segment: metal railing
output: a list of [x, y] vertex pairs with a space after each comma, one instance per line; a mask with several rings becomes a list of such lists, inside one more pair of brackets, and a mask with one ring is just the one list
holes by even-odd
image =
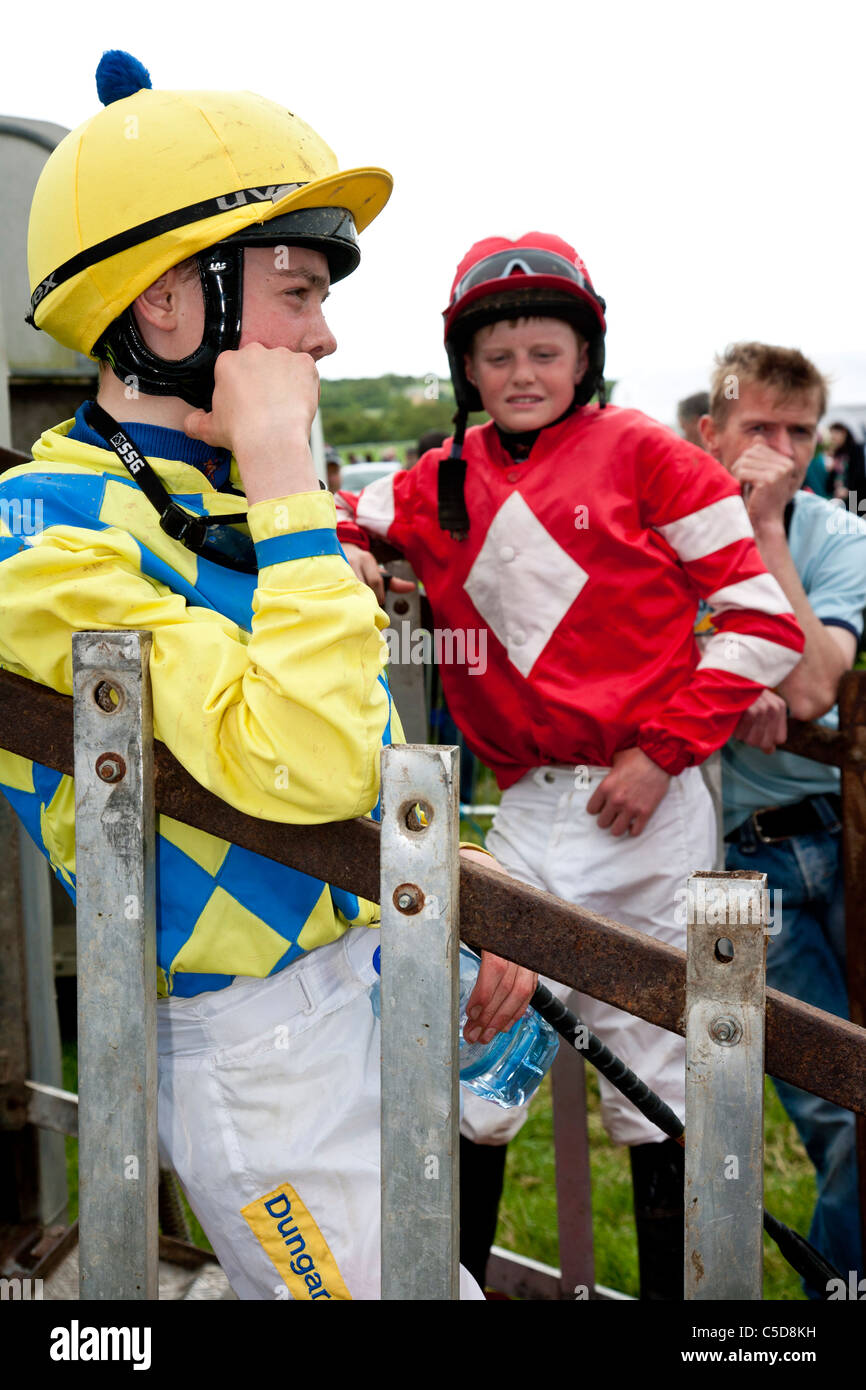
[[[454, 749], [394, 747], [383, 755], [383, 820], [310, 827], [269, 823], [241, 814], [200, 787], [158, 743], [153, 748], [154, 809], [383, 904], [383, 1046], [408, 1062], [422, 1025], [437, 1039], [437, 1061], [428, 1049], [420, 1068], [401, 1069], [396, 1095], [392, 1094], [398, 1067], [386, 1067], [384, 1091], [383, 1297], [396, 1297], [389, 1271], [400, 1269], [400, 1296], [453, 1297], [456, 1266], [456, 1085], [454, 1009], [458, 876], [461, 935], [476, 949], [490, 949], [676, 1032], [686, 1031], [686, 954], [650, 938], [457, 857], [457, 781]], [[129, 822], [140, 859], [140, 887], [130, 889], [129, 865], [115, 879], [97, 844], [79, 849], [79, 930], [82, 934], [83, 1013], [103, 1013], [91, 1038], [101, 1033], [99, 1070], [87, 1062], [87, 1021], [82, 1036], [82, 1232], [90, 1224], [96, 1244], [111, 1245], [109, 1263], [87, 1253], [87, 1235], [81, 1237], [84, 1296], [117, 1296], [121, 1272], [127, 1297], [152, 1297], [156, 1242], [155, 1167], [147, 1135], [155, 1132], [148, 1009], [154, 1008], [148, 937], [154, 934], [145, 861], [150, 834], [145, 803], [150, 782], [135, 693], [147, 691], [141, 676], [149, 634], [77, 634], [76, 690], [94, 722], [81, 724], [74, 748], [71, 700], [7, 673], [0, 673], [0, 745], [61, 772], [75, 773], [81, 835], [95, 829], [118, 850], [117, 825]], [[778, 1076], [866, 1116], [866, 1030], [768, 990], [765, 1068]], [[23, 1143], [35, 1124], [69, 1133], [74, 1129], [75, 1098], [28, 1081], [22, 1047], [0, 1083], [1, 1140]], [[138, 1029], [132, 1076], [116, 1057], [106, 1026]], [[122, 999], [108, 1002], [105, 983], [116, 974], [118, 924], [130, 964]], [[753, 1123], [751, 1139], [718, 1137], [722, 1148], [757, 1173]], [[430, 1254], [429, 1221], [437, 1224], [435, 1269], [408, 1252], [407, 1240], [413, 1230]], [[100, 1118], [84, 1118], [101, 1093], [112, 1100], [115, 1133], [107, 1139]], [[434, 807], [426, 830], [408, 826], [400, 810], [419, 801]], [[109, 1164], [111, 1202], [88, 1207], [86, 1190], [107, 1181], [98, 1164]], [[118, 1125], [118, 1106], [132, 1092], [131, 1130]], [[743, 1028], [751, 1050], [750, 1075], [765, 1064], [755, 1060], [756, 1029]], [[120, 1269], [115, 1255], [120, 1241], [135, 1256]], [[87, 872], [99, 879], [99, 899], [87, 898]], [[707, 1170], [706, 1155], [689, 1170], [695, 1182]], [[821, 748], [837, 750], [839, 738], [820, 733]], [[110, 1053], [114, 1080], [106, 1088], [102, 1069]], [[138, 717], [138, 743], [126, 724], [126, 713]], [[749, 1049], [726, 1048], [723, 1056], [743, 1058]], [[6, 988], [0, 990], [0, 1012], [10, 1013]], [[412, 1295], [406, 1285], [408, 1269], [418, 1272]], [[425, 1211], [424, 1221], [406, 1221], [407, 1211]], [[748, 1002], [743, 998], [728, 1003], [728, 1013]], [[124, 689], [116, 704], [107, 686]], [[728, 1183], [721, 1194], [746, 1190]], [[430, 987], [417, 995], [421, 976]], [[704, 1121], [692, 1130], [705, 1137]], [[721, 1197], [710, 1182], [712, 1203]]]
[[[791, 722], [786, 750], [841, 768], [848, 977], [852, 1025], [768, 990], [766, 998], [766, 1070], [856, 1112], [862, 1223], [866, 1235], [866, 1035], [858, 1025], [866, 1025], [866, 934], [861, 930], [866, 889], [866, 671], [843, 676], [839, 694], [840, 731]], [[478, 949], [486, 947], [674, 1031], [684, 1032], [686, 989], [685, 954], [512, 881], [505, 883], [479, 865], [459, 866], [463, 937]], [[0, 883], [0, 1143], [19, 1187], [0, 1218], [0, 1272], [26, 1248], [27, 1267], [37, 1269], [70, 1245], [75, 1229], [45, 1225], [45, 1137], [78, 1132], [77, 1098], [32, 1077], [34, 1025], [48, 1020], [50, 991], [46, 942], [24, 937], [22, 922], [34, 893], [27, 866], [35, 854], [23, 836], [24, 882], [10, 861]], [[376, 901], [379, 897], [379, 828], [367, 821], [320, 827], [293, 827], [252, 820], [205, 792], [157, 744], [154, 785], [157, 810]], [[591, 1204], [582, 1063], [575, 1053], [562, 1050], [553, 1068], [554, 1118], [561, 1272], [494, 1251], [490, 1275], [505, 1290], [545, 1297], [572, 1297], [575, 1286], [594, 1289]], [[0, 671], [0, 745], [68, 774], [74, 772], [70, 700]], [[391, 676], [408, 737], [426, 739], [423, 684], [416, 669], [395, 667]], [[392, 622], [420, 623], [419, 600], [411, 594], [386, 599]], [[0, 841], [6, 848], [19, 843], [14, 816], [0, 797]], [[0, 471], [28, 461], [27, 456], [0, 447]], [[395, 570], [394, 551], [380, 545], [373, 548]]]

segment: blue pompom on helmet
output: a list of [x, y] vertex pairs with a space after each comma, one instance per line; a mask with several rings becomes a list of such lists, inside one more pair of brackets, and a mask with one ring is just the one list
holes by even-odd
[[152, 89], [151, 77], [144, 65], [131, 55], [123, 50], [106, 50], [97, 68], [96, 77], [97, 92], [99, 99], [104, 106], [133, 95], [141, 89]]

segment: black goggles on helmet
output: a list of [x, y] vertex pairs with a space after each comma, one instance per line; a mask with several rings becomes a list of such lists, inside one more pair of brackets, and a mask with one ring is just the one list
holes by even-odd
[[455, 288], [452, 298], [452, 306], [474, 289], [488, 282], [507, 278], [516, 273], [531, 276], [555, 277], [569, 280], [594, 298], [599, 299], [589, 282], [576, 265], [556, 253], [540, 249], [519, 247], [496, 252], [486, 257], [466, 272]]
[[353, 217], [347, 209], [340, 207], [315, 207], [293, 210], [262, 223], [254, 223], [224, 239], [229, 243], [251, 246], [277, 246], [284, 241], [288, 245], [305, 247], [323, 252], [329, 264], [330, 278], [332, 283], [344, 278], [356, 268], [360, 260], [360, 251]]

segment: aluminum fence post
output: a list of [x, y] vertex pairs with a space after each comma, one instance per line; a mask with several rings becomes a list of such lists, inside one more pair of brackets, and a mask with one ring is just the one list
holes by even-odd
[[[429, 726], [425, 683], [424, 632], [421, 626], [421, 598], [416, 585], [415, 591], [394, 594], [389, 588], [385, 596], [385, 608], [391, 624], [385, 632], [389, 647], [388, 681], [394, 705], [398, 708], [406, 740], [412, 743], [425, 744], [429, 737]], [[410, 565], [401, 559], [389, 562], [389, 572], [397, 577], [412, 580], [416, 578]], [[433, 659], [428, 652], [426, 666]], [[420, 646], [416, 641], [416, 633], [420, 638]]]
[[382, 1300], [452, 1300], [458, 1298], [458, 970], [459, 940], [458, 919], [459, 749], [398, 744], [382, 751], [381, 885], [382, 1163]]
[[148, 674], [151, 634], [147, 632], [80, 632], [72, 638], [75, 733], [75, 795], [79, 1017], [79, 1152], [80, 1298], [100, 1300], [146, 1300], [158, 1298], [156, 1071], [155, 841], [151, 691]]
[[686, 1005], [685, 1299], [690, 1300], [761, 1300], [762, 1294], [764, 1051], [766, 931], [769, 916], [766, 873], [739, 871], [694, 873], [688, 880], [686, 902], [688, 927]]

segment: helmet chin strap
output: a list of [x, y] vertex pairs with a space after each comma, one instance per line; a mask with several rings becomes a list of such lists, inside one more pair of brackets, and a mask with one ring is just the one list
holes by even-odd
[[462, 457], [462, 449], [467, 422], [467, 411], [464, 405], [459, 405], [454, 417], [454, 434], [450, 455], [439, 462], [437, 485], [438, 501], [438, 518], [440, 529], [450, 532], [453, 540], [464, 541], [468, 535], [470, 523], [465, 501], [465, 488], [466, 462]]
[[236, 349], [240, 340], [243, 303], [243, 247], [226, 242], [201, 251], [196, 257], [204, 302], [204, 326], [201, 344], [191, 355], [176, 361], [163, 358], [152, 351], [143, 338], [131, 305], [112, 323], [94, 346], [93, 353], [108, 362], [116, 376], [126, 385], [150, 395], [177, 396], [196, 408], [210, 410], [214, 388], [214, 371], [217, 358], [223, 351]]

